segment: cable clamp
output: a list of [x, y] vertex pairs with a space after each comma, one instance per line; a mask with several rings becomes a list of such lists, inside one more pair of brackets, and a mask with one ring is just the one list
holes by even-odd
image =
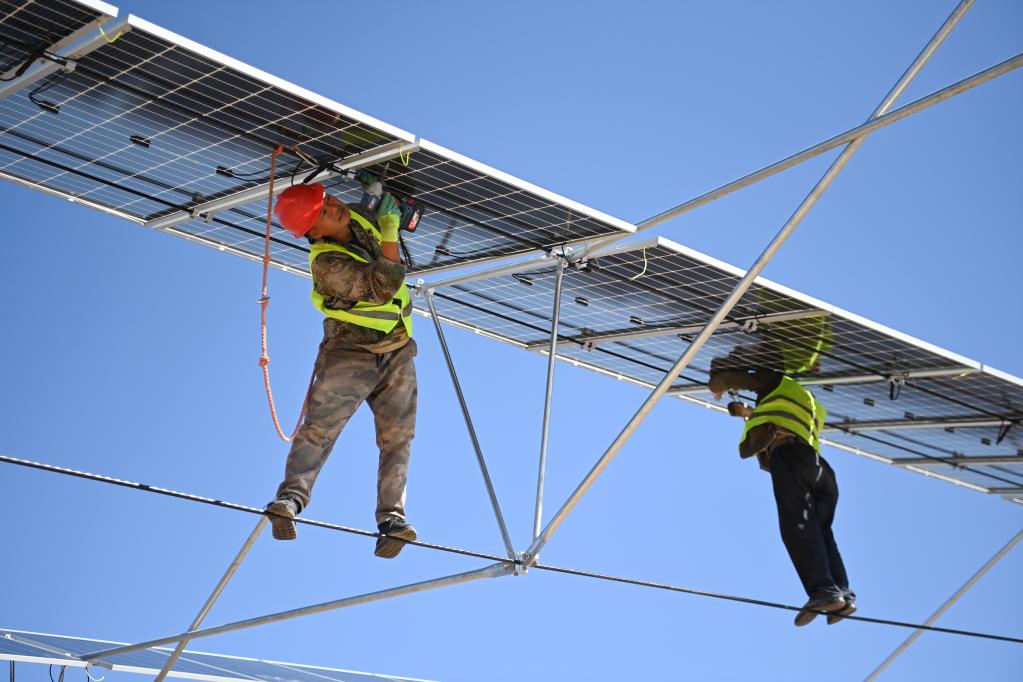
[[908, 373], [904, 373], [897, 375], [892, 375], [888, 376], [887, 381], [889, 385], [889, 397], [892, 401], [897, 400], [901, 392], [902, 388], [905, 384], [908, 377]]
[[757, 332], [759, 327], [759, 319], [755, 317], [744, 320], [741, 325], [740, 329], [743, 333], [750, 334]]

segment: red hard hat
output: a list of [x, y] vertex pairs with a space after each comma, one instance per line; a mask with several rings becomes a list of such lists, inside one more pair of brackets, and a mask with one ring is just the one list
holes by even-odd
[[320, 214], [325, 198], [324, 186], [320, 183], [294, 185], [282, 191], [277, 200], [274, 211], [280, 224], [296, 237], [303, 237], [313, 226]]

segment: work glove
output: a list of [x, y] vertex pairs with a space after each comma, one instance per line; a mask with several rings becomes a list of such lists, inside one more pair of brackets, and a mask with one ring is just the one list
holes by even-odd
[[749, 418], [752, 415], [753, 409], [741, 402], [733, 401], [728, 403], [727, 407], [729, 415], [735, 417]]
[[385, 193], [378, 209], [377, 214], [377, 221], [381, 236], [382, 242], [397, 242], [401, 215], [400, 210], [393, 196], [389, 193]]
[[360, 184], [364, 192], [375, 197], [381, 197], [383, 194], [383, 187], [381, 182], [372, 174], [367, 171], [361, 170], [356, 173], [356, 179]]

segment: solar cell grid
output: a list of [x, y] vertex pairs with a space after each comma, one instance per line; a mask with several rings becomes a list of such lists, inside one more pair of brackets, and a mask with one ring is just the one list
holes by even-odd
[[[140, 221], [158, 221], [161, 227], [261, 258], [263, 245], [252, 238], [264, 231], [265, 196], [251, 199], [246, 190], [263, 187], [269, 178], [269, 156], [274, 147], [298, 145], [306, 156], [322, 163], [337, 163], [416, 138], [209, 50], [132, 16], [124, 32], [77, 59], [72, 73], [57, 72], [38, 84], [0, 100], [0, 174], [88, 201]], [[526, 252], [632, 229], [628, 225], [425, 141], [417, 141], [418, 151], [386, 165], [389, 190], [414, 195], [427, 211], [416, 232], [406, 236], [413, 272]], [[276, 265], [306, 269], [307, 244], [293, 239], [277, 226], [273, 255]], [[289, 153], [280, 160], [278, 189], [314, 170]], [[349, 178], [336, 177], [324, 183], [348, 203], [357, 203], [362, 191]], [[242, 196], [214, 214], [190, 215], [208, 202]], [[383, 173], [383, 163], [372, 170]]]
[[[705, 387], [712, 366], [765, 366], [805, 379], [829, 410], [828, 425], [883, 422], [892, 424], [856, 433], [828, 432], [834, 441], [887, 457], [943, 457], [972, 454], [1015, 455], [1023, 444], [1019, 426], [1002, 433], [1005, 423], [1023, 418], [1023, 381], [987, 372], [971, 361], [916, 341], [765, 280], [758, 280], [729, 316], [730, 323], [716, 332], [672, 386], [704, 402], [714, 403]], [[661, 239], [592, 259], [583, 268], [569, 267], [564, 276], [558, 351], [563, 358], [652, 386], [670, 369], [705, 322], [734, 287], [742, 273], [738, 269]], [[529, 272], [473, 281], [435, 291], [439, 314], [536, 350], [547, 350], [554, 290], [553, 266]], [[1019, 472], [999, 470], [988, 466], [969, 474], [988, 488], [1023, 482]], [[928, 419], [990, 421], [988, 426], [936, 426], [929, 428], [898, 428]], [[893, 388], [887, 377], [904, 378]], [[755, 315], [756, 327], [744, 322]]]

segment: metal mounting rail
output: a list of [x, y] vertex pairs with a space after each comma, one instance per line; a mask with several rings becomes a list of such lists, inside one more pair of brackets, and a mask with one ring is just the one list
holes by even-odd
[[[862, 145], [866, 137], [862, 137], [850, 142], [744, 275], [697, 336], [649, 396], [575, 490], [523, 555], [523, 566], [528, 567], [537, 561], [538, 554], [579, 501], [609, 464], [656, 404], [666, 393], [681, 371], [687, 366], [741, 298], [816, 202]], [[909, 84], [970, 7], [974, 0], [963, 0], [956, 8], [870, 116], [870, 120], [884, 114]]]

